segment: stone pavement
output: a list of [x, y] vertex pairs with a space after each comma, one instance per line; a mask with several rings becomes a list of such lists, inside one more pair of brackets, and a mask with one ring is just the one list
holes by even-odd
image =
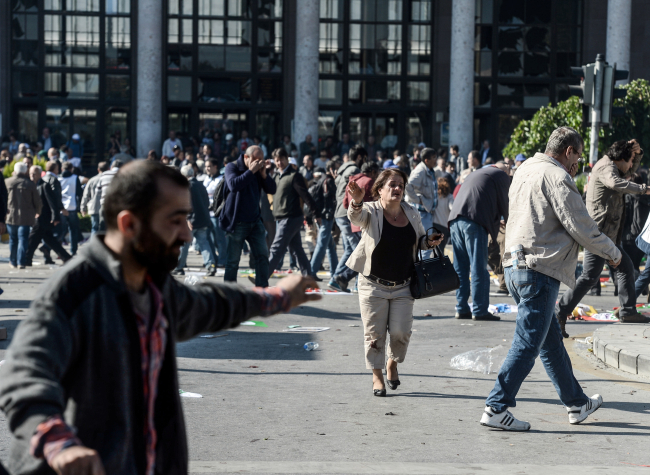
[[615, 324], [598, 329], [594, 332], [593, 341], [593, 351], [597, 358], [608, 365], [630, 373], [650, 377], [650, 324]]
[[[264, 320], [268, 327], [241, 326], [209, 339], [199, 337], [177, 344], [180, 389], [201, 394], [202, 399], [183, 398], [192, 473], [307, 473], [311, 474], [396, 473], [403, 474], [442, 473], [457, 474], [484, 473], [497, 474], [638, 473], [650, 464], [646, 440], [650, 433], [650, 380], [607, 367], [577, 342], [566, 340], [576, 376], [588, 395], [600, 393], [605, 401], [602, 408], [581, 425], [573, 426], [539, 360], [522, 386], [514, 415], [533, 424], [531, 432], [510, 433], [487, 429], [478, 424], [485, 398], [493, 386], [496, 375], [454, 370], [449, 363], [453, 356], [481, 347], [510, 346], [516, 314], [504, 314], [500, 322], [455, 321], [453, 294], [415, 302], [413, 334], [406, 361], [398, 367], [402, 385], [385, 398], [372, 397], [372, 378], [363, 361], [363, 338], [357, 296], [334, 296]], [[0, 298], [0, 325], [7, 326], [10, 339], [18, 323], [25, 317], [37, 287], [56, 270], [44, 265], [19, 272], [0, 262], [0, 286], [6, 291]], [[586, 322], [569, 322], [567, 328], [572, 337], [591, 336], [596, 328], [610, 329], [617, 325]], [[617, 301], [608, 287], [601, 296], [584, 300], [598, 309], [611, 309]], [[0, 461], [8, 457], [9, 436], [5, 416], [0, 414]], [[301, 334], [285, 332], [290, 325], [329, 327], [325, 332]], [[307, 341], [317, 341], [321, 347], [310, 353], [301, 347]], [[190, 266], [199, 266], [199, 256], [190, 254]], [[491, 297], [492, 303], [513, 303], [510, 299]], [[9, 341], [0, 341], [1, 360]], [[0, 244], [0, 258], [7, 256], [6, 246]], [[218, 283], [221, 277], [206, 279]], [[242, 277], [240, 284], [250, 286]]]

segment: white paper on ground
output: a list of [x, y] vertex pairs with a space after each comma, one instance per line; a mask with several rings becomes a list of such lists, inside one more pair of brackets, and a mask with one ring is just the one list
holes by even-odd
[[192, 398], [202, 398], [203, 396], [197, 393], [187, 392], [180, 390], [180, 395], [181, 397]]
[[298, 327], [300, 328], [287, 329], [282, 331], [289, 332], [305, 333], [320, 332], [325, 331], [330, 329], [330, 327]]

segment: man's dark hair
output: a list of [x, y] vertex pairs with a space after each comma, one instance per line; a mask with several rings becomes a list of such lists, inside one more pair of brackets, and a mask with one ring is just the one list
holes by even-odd
[[625, 140], [619, 140], [621, 141], [614, 142], [607, 151], [606, 154], [611, 160], [616, 161], [620, 161], [622, 160], [627, 161], [631, 158], [633, 153], [634, 143], [631, 143]]
[[164, 180], [170, 181], [175, 185], [185, 189], [189, 188], [189, 182], [176, 168], [166, 166], [159, 162], [143, 160], [132, 162], [123, 167], [111, 181], [103, 206], [107, 229], [117, 230], [117, 218], [119, 213], [126, 210], [130, 211], [144, 221], [148, 223], [156, 208], [160, 189], [160, 182]]
[[480, 164], [480, 152], [477, 150], [472, 150], [470, 153], [472, 157], [473, 160], [478, 160]]
[[454, 152], [458, 153], [459, 152], [459, 148], [458, 145], [453, 145], [450, 147]]
[[554, 130], [549, 139], [546, 146], [545, 154], [550, 155], [558, 155], [562, 153], [570, 146], [577, 152], [584, 144], [582, 137], [576, 130], [570, 127], [563, 126]]
[[112, 162], [111, 168], [121, 168], [124, 164], [121, 160], [117, 159]]
[[284, 147], [280, 147], [273, 150], [272, 155], [273, 158], [279, 157], [283, 157], [288, 159], [288, 155], [286, 150]]
[[219, 160], [215, 158], [212, 158], [208, 159], [208, 161], [211, 165], [216, 167], [219, 168]]
[[98, 163], [98, 169], [100, 172], [104, 172], [108, 170], [109, 170], [109, 166], [108, 162], [104, 161]]
[[74, 166], [72, 163], [72, 162], [67, 161], [63, 163], [62, 168], [63, 170], [68, 171], [72, 171], [74, 167]]
[[437, 157], [437, 153], [435, 149], [426, 147], [420, 153], [420, 159], [423, 160], [427, 159], [436, 158]]
[[329, 172], [333, 170], [337, 170], [340, 165], [340, 161], [336, 160], [330, 160], [326, 165], [326, 170]]
[[361, 168], [361, 172], [366, 175], [370, 175], [374, 172], [379, 172], [380, 168], [378, 164], [375, 162], [367, 162], [363, 164]]
[[349, 158], [351, 161], [358, 162], [360, 159], [362, 164], [368, 157], [368, 154], [365, 148], [359, 145], [356, 145], [350, 149], [349, 154]]

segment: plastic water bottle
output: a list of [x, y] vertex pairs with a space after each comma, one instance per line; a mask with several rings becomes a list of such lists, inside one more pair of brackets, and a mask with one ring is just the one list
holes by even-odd
[[315, 342], [308, 342], [304, 344], [304, 349], [307, 351], [311, 351], [317, 349], [319, 346], [319, 344]]
[[189, 276], [185, 278], [184, 283], [189, 286], [195, 285], [199, 282], [199, 278], [196, 276]]

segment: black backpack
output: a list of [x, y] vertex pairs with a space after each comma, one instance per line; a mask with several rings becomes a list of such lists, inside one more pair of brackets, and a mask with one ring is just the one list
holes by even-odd
[[308, 192], [314, 201], [316, 210], [322, 212], [325, 206], [324, 190], [323, 189], [326, 176], [309, 186]]
[[225, 175], [218, 183], [213, 196], [213, 201], [210, 210], [214, 213], [215, 217], [219, 217], [225, 205], [227, 195], [229, 190], [225, 183]]

